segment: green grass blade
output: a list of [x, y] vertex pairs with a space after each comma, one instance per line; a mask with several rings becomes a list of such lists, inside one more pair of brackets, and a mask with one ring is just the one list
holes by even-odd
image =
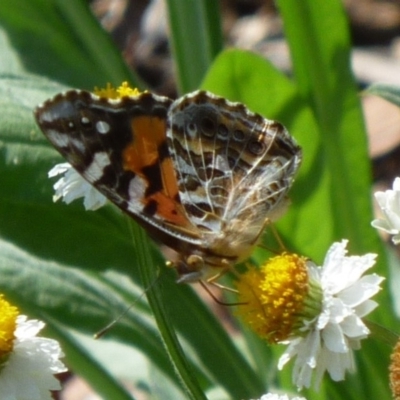
[[148, 288], [146, 294], [169, 357], [183, 387], [189, 397], [194, 400], [199, 399], [207, 400], [182, 349], [175, 332], [171, 323], [171, 319], [166, 310], [161, 289], [157, 282], [158, 277], [156, 271], [155, 264], [146, 246], [141, 246], [139, 242], [145, 233], [138, 226], [132, 226], [134, 242], [137, 241], [138, 255], [138, 266], [143, 283], [143, 287]]
[[[346, 18], [342, 3], [336, 0], [324, 1], [317, 0], [297, 2], [292, 0], [286, 1], [278, 1], [278, 5], [283, 17], [286, 34], [292, 55], [295, 79], [299, 90], [311, 107], [318, 127], [321, 144], [320, 152], [321, 166], [329, 178], [329, 202], [325, 205], [327, 214], [332, 216], [332, 230], [327, 236], [323, 228], [325, 224], [320, 222], [315, 225], [324, 236], [326, 250], [332, 241], [344, 238], [350, 239], [350, 253], [357, 254], [368, 252], [380, 253], [380, 266], [374, 270], [386, 276], [387, 270], [384, 265], [385, 257], [376, 233], [370, 226], [373, 214], [370, 194], [371, 176], [366, 135], [361, 107], [356, 85], [350, 67], [350, 41]], [[374, 381], [385, 382], [388, 359], [383, 356], [374, 365], [368, 362], [379, 354], [387, 354], [386, 349], [372, 340], [363, 342], [362, 350], [356, 353], [359, 363], [359, 371], [356, 376], [348, 377], [345, 382], [339, 385], [327, 384], [331, 391], [342, 394], [346, 393], [346, 398], [368, 398], [381, 396], [384, 392], [389, 398], [388, 387], [375, 384]], [[383, 311], [386, 304], [390, 308], [390, 300], [387, 293], [379, 295], [379, 301], [382, 307], [374, 316], [378, 319], [393, 324], [390, 314]]]
[[92, 13], [87, 2], [80, 0], [71, 0], [67, 1], [59, 0], [55, 1], [60, 17], [71, 27], [71, 34], [79, 38], [86, 53], [95, 66], [100, 65], [104, 71], [104, 75], [110, 83], [116, 86], [129, 77], [131, 84], [137, 87], [145, 88], [138, 78], [134, 76], [132, 72], [122, 60], [121, 53], [114, 44], [110, 35], [106, 33]]
[[346, 238], [350, 239], [350, 248], [359, 252], [378, 248], [376, 235], [371, 233], [366, 235], [365, 232], [370, 231], [371, 205], [369, 193], [370, 187], [370, 166], [367, 149], [367, 142], [360, 103], [355, 84], [350, 68], [350, 42], [346, 19], [342, 3], [336, 0], [306, 0], [301, 2], [293, 0], [277, 1], [284, 21], [285, 30], [292, 55], [295, 79], [300, 93], [306, 98], [314, 113], [320, 132], [322, 143], [322, 157], [331, 177], [330, 189], [331, 195], [331, 205], [327, 212], [332, 212], [334, 225], [333, 237], [328, 240]]
[[165, 280], [164, 285], [165, 292], [164, 297], [174, 324], [184, 338], [194, 349], [198, 360], [217, 385], [222, 387], [229, 393], [232, 398], [255, 398], [266, 389], [264, 375], [258, 375], [241, 352], [233, 342], [232, 338], [221, 325], [219, 321], [213, 316], [208, 308], [199, 305], [204, 305], [188, 286], [176, 287], [177, 283], [171, 280]]
[[183, 93], [194, 90], [198, 87], [213, 59], [222, 48], [222, 38], [220, 18], [219, 2], [212, 0], [167, 0], [169, 23], [171, 34], [171, 41], [172, 49], [176, 65], [178, 86], [180, 92]]
[[[216, 384], [229, 393], [231, 397], [248, 398], [253, 397], [263, 392], [265, 386], [262, 382], [262, 378], [256, 375], [243, 356], [232, 343], [231, 339], [207, 309], [187, 285], [178, 285], [175, 281], [176, 274], [173, 279], [168, 278], [164, 271], [159, 284], [153, 268], [149, 265], [158, 265], [162, 263], [161, 259], [155, 264], [149, 258], [148, 249], [139, 246], [138, 252], [142, 258], [139, 268], [144, 280], [143, 287], [149, 288], [148, 293], [150, 303], [164, 341], [176, 370], [186, 389], [195, 398], [201, 398], [202, 392], [197, 380], [203, 384], [202, 388], [211, 388], [210, 382], [202, 377], [201, 371], [212, 377]], [[192, 372], [193, 366], [187, 364], [186, 357], [175, 337], [174, 329], [177, 329], [191, 347], [200, 363], [195, 365], [201, 365], [200, 370], [196, 371], [196, 377]], [[133, 226], [133, 236], [135, 241], [142, 236], [140, 227]]]

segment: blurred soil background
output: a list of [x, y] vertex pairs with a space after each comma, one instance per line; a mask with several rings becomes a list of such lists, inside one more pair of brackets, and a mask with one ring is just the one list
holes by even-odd
[[[94, 14], [103, 26], [110, 34], [123, 55], [127, 63], [141, 77], [150, 91], [176, 98], [174, 71], [168, 40], [168, 27], [164, 0], [92, 0], [90, 4]], [[373, 83], [385, 83], [400, 86], [400, 0], [343, 0], [349, 19], [353, 45], [352, 60], [353, 70], [361, 90]], [[279, 68], [290, 76], [291, 66], [288, 49], [284, 39], [282, 23], [272, 0], [215, 0], [221, 3], [224, 36], [226, 46], [252, 50], [270, 60]], [[363, 96], [362, 100], [369, 139], [369, 153], [372, 161], [374, 185], [370, 194], [377, 190], [385, 190], [391, 186], [395, 177], [400, 175], [400, 109], [384, 100], [374, 96]], [[70, 378], [59, 398], [63, 400], [99, 400], [98, 396], [92, 392], [86, 384], [77, 378]], [[227, 318], [228, 313], [220, 308], [206, 294], [206, 299], [222, 320]], [[147, 395], [136, 388], [132, 388], [132, 392], [138, 400], [146, 399]]]

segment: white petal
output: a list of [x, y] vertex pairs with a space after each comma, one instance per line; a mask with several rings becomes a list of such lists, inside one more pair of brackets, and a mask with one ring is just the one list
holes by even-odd
[[62, 199], [66, 204], [70, 204], [72, 201], [84, 197], [84, 206], [86, 210], [95, 210], [101, 207], [107, 203], [107, 199], [93, 186], [89, 183], [68, 163], [56, 165], [49, 173], [49, 177], [53, 177], [60, 174], [64, 174], [64, 176], [57, 181], [53, 186], [55, 193], [53, 197], [53, 202]]
[[292, 340], [285, 351], [281, 356], [278, 362], [278, 369], [282, 371], [283, 366], [294, 356], [297, 354], [297, 347], [299, 343], [303, 342], [303, 338], [299, 337]]
[[356, 282], [351, 286], [345, 289], [337, 295], [347, 306], [354, 308], [368, 299], [373, 296], [380, 291], [379, 284], [385, 279], [375, 274], [371, 274], [362, 277]]
[[396, 234], [394, 235], [396, 236], [393, 236], [392, 240], [395, 245], [399, 244], [400, 242], [400, 233]]
[[343, 332], [346, 336], [348, 338], [357, 339], [361, 339], [367, 337], [370, 332], [369, 330], [360, 318], [354, 314], [344, 320], [342, 324], [340, 325]]
[[392, 185], [394, 191], [400, 191], [400, 177], [396, 177], [393, 183], [393, 187]]
[[107, 198], [101, 194], [98, 190], [91, 186], [90, 187], [86, 192], [84, 199], [84, 206], [86, 210], [92, 210], [94, 211], [104, 206], [107, 202]]
[[[329, 314], [329, 322], [339, 324], [349, 315], [352, 313], [352, 310], [343, 303], [340, 299], [336, 298], [331, 298], [329, 302], [324, 302], [324, 314]], [[322, 329], [318, 321], [317, 325], [319, 329]]]
[[386, 210], [387, 206], [388, 202], [391, 196], [392, 198], [394, 193], [392, 190], [388, 190], [384, 192], [381, 191], [375, 192], [374, 196], [380, 208], [384, 210], [385, 208]]
[[36, 320], [30, 320], [28, 321], [26, 315], [19, 315], [17, 318], [17, 326], [15, 332], [15, 336], [19, 342], [23, 341], [27, 339], [30, 339], [35, 336], [43, 329], [45, 325], [42, 321]]
[[337, 268], [341, 269], [341, 264], [347, 252], [346, 248], [348, 241], [343, 239], [342, 242], [335, 242], [329, 249], [325, 257], [323, 264], [323, 274], [328, 276], [328, 274], [333, 276], [336, 274]]
[[316, 325], [316, 329], [321, 330], [329, 323], [331, 316], [330, 310], [328, 307], [324, 307], [317, 321]]
[[368, 300], [366, 301], [355, 308], [355, 311], [357, 315], [361, 318], [367, 315], [375, 309], [378, 305], [379, 304], [372, 300]]
[[70, 169], [71, 168], [72, 168], [70, 164], [68, 163], [62, 163], [54, 166], [48, 173], [48, 177], [50, 178], [64, 173]]
[[363, 273], [374, 265], [376, 257], [376, 254], [367, 254], [363, 256], [345, 256], [346, 252], [345, 246], [347, 245], [347, 241], [343, 240], [342, 242], [333, 244], [329, 250], [324, 262], [322, 269], [321, 281], [323, 289], [329, 293], [335, 294], [357, 281]]
[[[321, 366], [323, 366], [320, 371], [322, 372], [323, 368], [327, 370], [331, 378], [336, 381], [344, 380], [346, 370], [354, 373], [355, 367], [354, 358], [352, 352], [340, 353], [332, 352], [327, 349], [323, 349], [321, 353], [321, 358], [319, 361], [321, 362]], [[318, 383], [318, 379], [320, 379], [317, 371], [316, 382], [316, 386]]]
[[315, 330], [310, 332], [296, 347], [297, 357], [293, 369], [293, 381], [297, 386], [299, 388], [306, 387], [310, 387], [311, 383], [312, 373], [315, 368], [317, 364], [318, 355], [321, 348], [321, 344], [319, 332]]
[[399, 229], [394, 229], [390, 223], [386, 220], [382, 219], [376, 219], [372, 221], [371, 224], [374, 228], [379, 229], [390, 234], [397, 234], [399, 233]]
[[395, 231], [399, 232], [400, 228], [400, 210], [398, 210], [399, 206], [396, 204], [393, 208], [392, 205], [388, 205], [386, 209], [382, 210], [387, 221], [389, 226], [391, 226], [392, 230]]
[[346, 340], [341, 329], [338, 324], [328, 324], [321, 334], [324, 344], [328, 350], [339, 353], [343, 353], [349, 350]]

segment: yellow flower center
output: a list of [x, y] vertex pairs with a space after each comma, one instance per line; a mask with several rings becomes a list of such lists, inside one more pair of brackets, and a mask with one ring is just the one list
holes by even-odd
[[306, 264], [306, 258], [293, 254], [284, 253], [271, 259], [259, 269], [252, 267], [245, 272], [236, 283], [239, 294], [239, 302], [244, 304], [238, 307], [237, 314], [259, 335], [272, 343], [280, 342], [288, 338], [297, 327], [299, 316], [302, 315], [306, 297], [309, 290], [308, 274]]
[[0, 365], [4, 359], [12, 350], [15, 337], [16, 323], [16, 319], [19, 313], [17, 307], [13, 306], [5, 300], [4, 301], [4, 296], [0, 294]]
[[106, 88], [100, 88], [95, 87], [94, 92], [97, 96], [110, 99], [119, 99], [123, 97], [138, 96], [141, 92], [136, 88], [131, 88], [128, 83], [128, 82], [124, 81], [118, 88], [115, 88], [108, 82]]

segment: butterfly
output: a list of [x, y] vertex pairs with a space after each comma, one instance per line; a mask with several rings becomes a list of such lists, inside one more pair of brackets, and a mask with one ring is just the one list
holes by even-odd
[[213, 279], [249, 256], [267, 224], [279, 217], [287, 203], [287, 195], [301, 162], [302, 152], [295, 140], [280, 123], [270, 120], [250, 111], [242, 103], [235, 103], [205, 91], [194, 91], [175, 100], [147, 92], [115, 99], [99, 96], [86, 91], [70, 90], [44, 102], [34, 112], [37, 123], [50, 142], [81, 175], [112, 202], [143, 226], [151, 237], [178, 252], [179, 258], [174, 264], [179, 274], [179, 282], [193, 282]]

